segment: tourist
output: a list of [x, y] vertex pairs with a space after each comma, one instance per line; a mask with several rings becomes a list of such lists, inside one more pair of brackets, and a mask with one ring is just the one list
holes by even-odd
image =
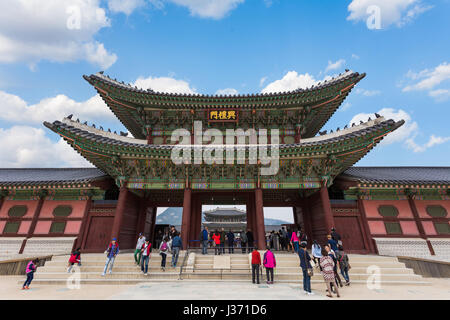
[[333, 227], [331, 230], [331, 236], [334, 241], [337, 241], [335, 242], [339, 245], [342, 245], [341, 237], [337, 232], [335, 228]]
[[292, 232], [291, 238], [290, 241], [294, 249], [294, 252], [297, 253], [298, 253], [299, 249], [299, 240], [296, 232]]
[[205, 225], [204, 228], [201, 232], [200, 235], [200, 239], [202, 246], [202, 253], [203, 255], [207, 254], [208, 242], [209, 233], [208, 235], [208, 229]]
[[246, 251], [247, 249], [247, 237], [245, 232], [241, 232], [240, 235], [241, 245], [243, 255], [244, 254], [248, 251]]
[[303, 285], [304, 293], [310, 295], [312, 295], [311, 288], [311, 284], [312, 268], [310, 262], [311, 258], [309, 254], [306, 249], [306, 244], [301, 242], [300, 246], [300, 250], [299, 248], [298, 253], [300, 260], [300, 266], [302, 270], [303, 276]]
[[165, 237], [162, 241], [159, 248], [160, 254], [162, 258], [161, 259], [161, 267], [162, 271], [165, 271], [166, 262], [167, 254], [170, 250], [170, 246], [168, 237]]
[[313, 240], [312, 250], [312, 254], [314, 262], [315, 262], [316, 266], [319, 266], [320, 269], [320, 259], [322, 256], [321, 252], [322, 248], [321, 247], [316, 240]]
[[336, 285], [337, 286], [343, 287], [343, 285], [339, 275], [337, 271], [337, 259], [336, 252], [333, 250], [332, 250], [330, 245], [328, 243], [325, 247], [325, 249], [328, 253], [329, 257], [331, 257], [334, 263], [334, 271], [335, 275]]
[[350, 281], [348, 271], [349, 271], [351, 267], [349, 263], [349, 259], [347, 254], [345, 253], [342, 245], [338, 245], [339, 250], [336, 253], [337, 259], [341, 273], [346, 282], [346, 286], [350, 286]]
[[[328, 251], [324, 248], [323, 248], [321, 254], [322, 252], [322, 256], [320, 259], [320, 264], [322, 272], [323, 277], [327, 287], [327, 292], [328, 292], [327, 296], [331, 298], [332, 296], [332, 292], [331, 288], [333, 284], [335, 281], [334, 262], [332, 258], [328, 255]], [[337, 297], [340, 297], [338, 288], [336, 286], [336, 291]]]
[[141, 271], [145, 274], [143, 275], [147, 275], [149, 259], [150, 259], [150, 253], [151, 245], [148, 239], [147, 238], [141, 248], [142, 260], [141, 267]]
[[221, 250], [220, 246], [221, 240], [220, 241], [221, 237], [220, 234], [218, 230], [216, 230], [212, 237], [213, 241], [213, 244], [215, 248], [215, 255], [219, 255], [221, 254]]
[[282, 229], [280, 229], [278, 233], [279, 233], [280, 244], [280, 248], [283, 252], [285, 249], [285, 245], [286, 231], [284, 230], [284, 226]]
[[263, 260], [263, 264], [266, 270], [267, 282], [269, 284], [273, 284], [274, 278], [274, 269], [276, 266], [276, 261], [275, 256], [271, 250], [270, 251], [270, 247], [266, 247], [267, 251], [264, 254]]
[[292, 235], [292, 233], [290, 229], [289, 228], [286, 234], [286, 238], [285, 242], [286, 240], [287, 251], [292, 251], [293, 249], [292, 243], [290, 239], [291, 239]]
[[248, 252], [250, 253], [252, 250], [254, 246], [254, 239], [253, 232], [250, 230], [252, 229], [248, 229], [247, 233], [246, 234], [247, 240]]
[[174, 268], [176, 267], [180, 251], [182, 248], [182, 243], [180, 235], [178, 232], [175, 232], [174, 235], [174, 239], [173, 237], [171, 246], [172, 250], [172, 267]]
[[105, 265], [102, 275], [104, 277], [109, 265], [109, 274], [112, 274], [112, 271], [114, 263], [116, 257], [119, 252], [119, 245], [116, 238], [113, 238], [106, 251], [105, 252], [107, 256], [107, 257]]
[[34, 277], [34, 272], [36, 271], [39, 260], [38, 258], [35, 259], [28, 262], [26, 269], [26, 279], [23, 285], [22, 290], [27, 289], [29, 289], [29, 287]]
[[221, 253], [225, 254], [225, 242], [226, 234], [223, 227], [222, 229], [221, 227], [220, 238], [220, 247]]
[[137, 241], [136, 248], [134, 254], [135, 263], [138, 265], [142, 264], [141, 263], [142, 250], [141, 250], [144, 243], [145, 243], [146, 239], [143, 233], [139, 233], [139, 235]]
[[81, 248], [77, 248], [76, 250], [71, 253], [68, 263], [68, 267], [67, 271], [69, 274], [72, 270], [74, 264], [77, 263], [79, 267], [80, 265], [81, 267], [81, 254], [80, 252]]
[[170, 226], [169, 235], [170, 235], [170, 239], [173, 239], [174, 238], [176, 233], [177, 233], [177, 231], [175, 227], [176, 226], [171, 225], [173, 226]]
[[308, 238], [306, 233], [303, 228], [300, 228], [299, 239], [300, 244], [303, 243], [304, 243], [306, 247], [307, 246]]
[[252, 267], [252, 282], [255, 283], [255, 276], [256, 278], [256, 283], [260, 285], [259, 271], [260, 273], [261, 257], [255, 245], [255, 247], [253, 248], [252, 255], [251, 263]]
[[327, 235], [328, 240], [328, 244], [331, 248], [333, 251], [334, 252], [338, 250], [338, 245], [337, 241], [333, 239], [331, 235]]
[[228, 247], [229, 247], [228, 249], [230, 254], [234, 253], [234, 244], [235, 236], [231, 229], [226, 235]]

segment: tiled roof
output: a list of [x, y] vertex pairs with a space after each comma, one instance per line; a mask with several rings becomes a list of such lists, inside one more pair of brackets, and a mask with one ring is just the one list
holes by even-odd
[[103, 172], [96, 168], [14, 168], [8, 169], [4, 168], [0, 168], [0, 186], [17, 185], [28, 185], [51, 184], [80, 183], [87, 183], [108, 176]]
[[418, 167], [349, 167], [341, 176], [367, 183], [387, 183], [410, 184], [450, 184], [450, 167]]
[[217, 208], [209, 211], [205, 211], [204, 214], [208, 216], [239, 216], [246, 215], [246, 212], [238, 209], [236, 208]]
[[365, 77], [365, 73], [362, 74], [348, 70], [348, 71], [333, 78], [317, 84], [305, 89], [300, 88], [298, 89], [286, 92], [262, 93], [251, 94], [225, 95], [206, 95], [194, 93], [195, 94], [174, 93], [160, 92], [156, 92], [151, 89], [144, 90], [136, 86], [134, 87], [129, 84], [112, 79], [108, 76], [103, 74], [103, 71], [89, 76], [85, 75], [82, 77], [91, 84], [94, 80], [98, 80], [108, 84], [114, 87], [133, 92], [145, 93], [151, 95], [183, 97], [217, 98], [233, 97], [246, 98], [252, 97], [275, 96], [286, 95], [296, 93], [310, 92], [313, 91], [318, 90], [332, 86], [349, 79], [353, 77], [357, 77], [358, 81]]
[[[156, 149], [170, 150], [174, 148], [174, 145], [148, 145], [145, 140], [129, 138], [124, 138], [114, 134], [96, 129], [86, 125], [83, 125], [75, 121], [66, 118], [62, 121], [55, 121], [52, 123], [44, 122], [45, 126], [54, 131], [63, 130], [69, 131], [72, 135], [76, 135], [97, 142], [95, 143], [117, 145], [127, 147], [136, 147], [144, 149]], [[311, 138], [302, 139], [300, 143], [294, 144], [280, 144], [280, 149], [288, 149], [298, 147], [304, 147], [315, 146], [333, 143], [344, 140], [357, 138], [377, 131], [384, 128], [391, 128], [391, 132], [404, 124], [403, 120], [396, 122], [393, 120], [386, 120], [382, 117], [353, 127], [341, 130], [340, 131]], [[217, 148], [220, 146], [214, 145], [209, 145], [195, 146], [194, 144], [194, 148]], [[243, 146], [235, 145], [236, 149], [249, 147], [249, 145]]]

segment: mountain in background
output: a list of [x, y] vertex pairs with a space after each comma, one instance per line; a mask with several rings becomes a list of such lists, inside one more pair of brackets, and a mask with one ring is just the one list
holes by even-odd
[[[169, 208], [168, 208], [156, 217], [156, 222], [157, 224], [180, 225], [182, 224], [182, 208], [180, 207], [171, 207]], [[275, 225], [290, 224], [290, 223], [282, 220], [269, 218], [265, 218], [265, 225]], [[201, 221], [204, 221], [203, 217]]]

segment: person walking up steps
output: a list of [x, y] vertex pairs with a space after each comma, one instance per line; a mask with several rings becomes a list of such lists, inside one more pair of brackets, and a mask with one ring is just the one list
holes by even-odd
[[175, 232], [174, 237], [172, 241], [172, 267], [175, 268], [177, 264], [178, 258], [180, 251], [182, 248], [182, 242], [178, 232]]
[[303, 288], [305, 293], [309, 295], [312, 295], [311, 288], [311, 284], [312, 268], [310, 263], [311, 259], [310, 255], [309, 254], [306, 249], [306, 244], [302, 243], [298, 252], [298, 253], [300, 260], [300, 266], [302, 270], [303, 274]]
[[106, 263], [103, 271], [102, 276], [105, 276], [109, 265], [109, 274], [112, 274], [112, 271], [114, 263], [116, 257], [119, 252], [119, 245], [116, 238], [113, 238], [106, 251], [105, 252], [107, 256]]
[[147, 275], [148, 269], [148, 265], [150, 257], [150, 254], [151, 244], [147, 238], [142, 246], [141, 250], [142, 256], [141, 271], [145, 274], [143, 275]]
[[76, 250], [72, 252], [68, 262], [68, 266], [67, 271], [69, 273], [71, 272], [74, 264], [77, 263], [80, 267], [81, 265], [81, 254], [80, 252], [81, 248], [77, 248]]
[[29, 287], [34, 277], [34, 272], [35, 272], [37, 268], [37, 264], [39, 263], [39, 259], [37, 257], [35, 260], [31, 260], [27, 265], [26, 270], [26, 275], [27, 277], [22, 287], [22, 290], [27, 289], [29, 289]]
[[165, 271], [166, 262], [167, 254], [170, 250], [170, 245], [168, 241], [169, 240], [166, 236], [161, 243], [160, 247], [159, 247], [161, 258], [162, 256], [161, 263], [161, 267], [162, 271]]
[[252, 282], [255, 283], [255, 277], [256, 279], [256, 283], [259, 284], [260, 284], [260, 280], [259, 275], [261, 263], [261, 257], [259, 252], [258, 251], [256, 246], [255, 246], [252, 252], [252, 257], [251, 261], [252, 267]]
[[263, 263], [263, 264], [266, 270], [267, 282], [267, 284], [273, 284], [274, 280], [274, 269], [276, 266], [276, 261], [275, 256], [268, 245], [267, 250], [264, 254]]
[[319, 270], [321, 268], [320, 265], [320, 259], [322, 256], [321, 252], [322, 248], [321, 247], [316, 240], [313, 240], [312, 250], [312, 254], [314, 262], [315, 262], [316, 266], [319, 266]]
[[134, 254], [135, 263], [138, 265], [139, 265], [141, 264], [142, 248], [142, 247], [146, 240], [145, 236], [141, 233], [139, 233], [139, 236], [137, 241], [136, 248]]
[[337, 259], [341, 273], [346, 282], [346, 286], [350, 286], [350, 281], [348, 271], [349, 271], [351, 267], [349, 263], [349, 259], [347, 254], [344, 251], [343, 246], [339, 245], [338, 248], [339, 249], [336, 253]]
[[[322, 252], [322, 256], [320, 259], [320, 263], [322, 271], [322, 274], [327, 287], [327, 296], [331, 298], [332, 297], [332, 293], [331, 286], [335, 281], [334, 264], [333, 259], [329, 256], [327, 251], [323, 247]], [[337, 297], [340, 297], [338, 288], [336, 285], [336, 291]]]
[[293, 230], [290, 241], [294, 249], [294, 252], [297, 253], [298, 253], [299, 249], [299, 240], [296, 232], [294, 231]]

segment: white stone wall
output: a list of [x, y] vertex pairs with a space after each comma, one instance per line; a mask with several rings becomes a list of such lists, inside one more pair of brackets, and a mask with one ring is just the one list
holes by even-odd
[[19, 253], [21, 246], [25, 237], [1, 237], [0, 240], [0, 258], [8, 257], [16, 255]]

